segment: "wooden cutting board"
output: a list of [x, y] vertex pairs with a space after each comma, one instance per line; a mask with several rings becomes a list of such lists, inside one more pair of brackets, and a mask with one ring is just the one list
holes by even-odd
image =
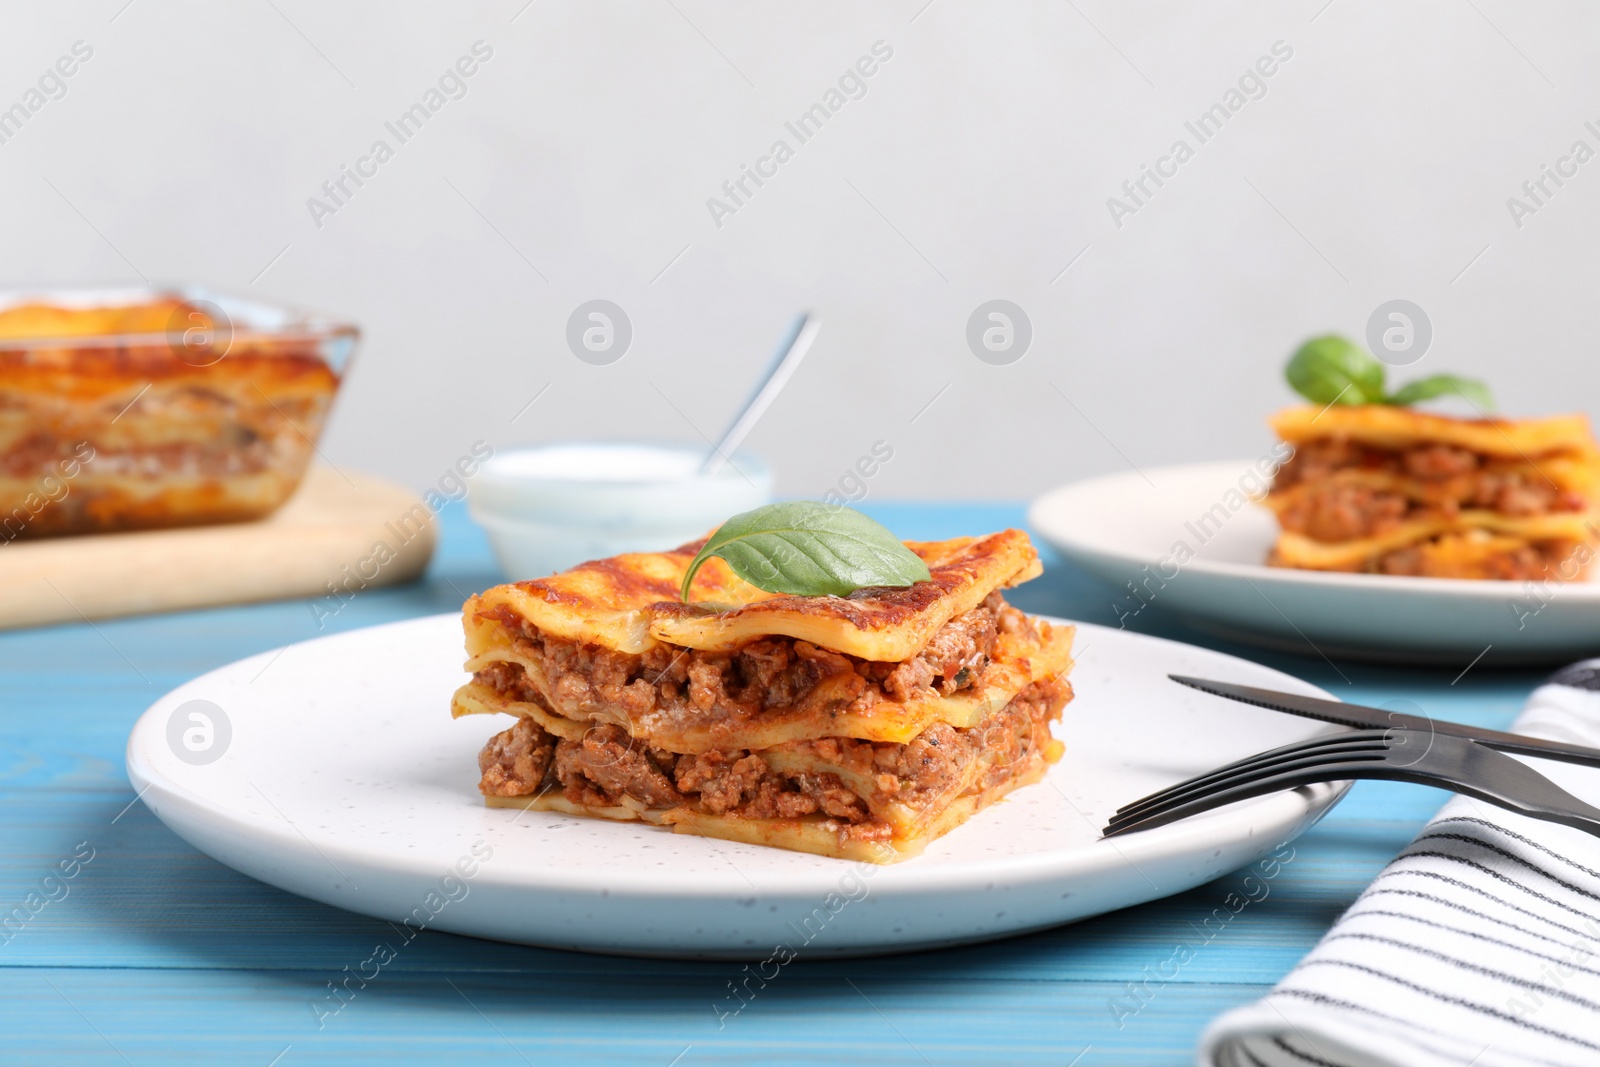
[[414, 580], [425, 569], [436, 544], [436, 526], [431, 512], [409, 491], [374, 478], [321, 466], [310, 469], [295, 495], [271, 517], [249, 523], [0, 543], [0, 628], [12, 628], [275, 599], [306, 598], [329, 614], [362, 590]]

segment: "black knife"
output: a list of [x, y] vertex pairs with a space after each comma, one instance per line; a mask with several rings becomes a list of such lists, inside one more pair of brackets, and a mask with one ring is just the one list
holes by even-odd
[[1468, 738], [1502, 752], [1555, 760], [1600, 768], [1600, 749], [1562, 743], [1399, 712], [1218, 681], [1168, 674], [1171, 680], [1209, 694], [1289, 714], [1360, 729], [1402, 727], [1412, 730]]

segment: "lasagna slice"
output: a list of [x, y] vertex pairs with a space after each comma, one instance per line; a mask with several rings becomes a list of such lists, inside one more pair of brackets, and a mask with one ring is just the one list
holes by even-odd
[[480, 753], [480, 789], [489, 804], [652, 823], [683, 832], [878, 863], [901, 860], [1019, 786], [1038, 781], [1063, 752], [1050, 730], [1068, 700], [1073, 629], [1028, 616], [1007, 604], [1000, 591], [1040, 574], [1038, 557], [1024, 532], [1009, 530], [986, 537], [906, 545], [929, 565], [931, 580], [903, 588], [867, 588], [844, 597], [773, 595], [741, 581], [719, 557], [706, 561], [694, 583], [705, 604], [679, 602], [678, 586], [701, 543], [662, 553], [626, 555], [587, 563], [549, 578], [500, 586], [468, 599], [463, 609], [470, 682], [454, 695], [452, 714], [503, 713], [517, 723], [492, 738]]
[[1298, 407], [1277, 414], [1270, 424], [1296, 451], [1278, 472], [1266, 500], [1282, 528], [1268, 563], [1302, 569], [1470, 579], [1571, 580], [1584, 576], [1594, 555], [1600, 511], [1600, 451], [1583, 416], [1574, 415], [1532, 420], [1460, 419], [1393, 406]]

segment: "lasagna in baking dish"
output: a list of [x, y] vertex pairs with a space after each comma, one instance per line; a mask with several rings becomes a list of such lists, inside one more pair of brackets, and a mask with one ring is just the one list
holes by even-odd
[[[154, 297], [146, 302], [110, 306], [70, 307], [31, 301], [0, 310], [0, 540], [43, 535], [241, 520], [265, 515], [289, 497], [307, 466], [340, 378], [322, 355], [319, 337], [248, 331], [240, 324], [218, 324], [204, 307], [173, 297]], [[193, 338], [214, 338], [221, 330], [228, 342], [192, 344]]]
[[1270, 559], [1273, 565], [1305, 569], [1453, 578], [1521, 580], [1578, 579], [1593, 559], [1600, 505], [1600, 453], [1585, 417], [1573, 415], [1531, 420], [1463, 419], [1418, 412], [1403, 406], [1371, 405], [1290, 408], [1270, 420], [1278, 435], [1296, 448], [1293, 456], [1278, 472], [1267, 499], [1282, 528]]
[[1006, 603], [1001, 591], [1039, 574], [1038, 557], [1024, 532], [1008, 530], [985, 537], [905, 545], [926, 563], [932, 579], [901, 588], [865, 588], [844, 596], [772, 595], [741, 581], [721, 558], [708, 558], [694, 582], [700, 602], [679, 601], [679, 585], [702, 543], [663, 553], [634, 554], [590, 562], [551, 577], [500, 586], [470, 598], [463, 608], [470, 681], [455, 693], [452, 714], [504, 713], [517, 722], [491, 739], [480, 754], [480, 789], [488, 804], [651, 823], [683, 832], [879, 863], [902, 860], [1017, 787], [1038, 781], [1063, 752], [1050, 730], [1068, 700], [1073, 629], [1026, 615]]

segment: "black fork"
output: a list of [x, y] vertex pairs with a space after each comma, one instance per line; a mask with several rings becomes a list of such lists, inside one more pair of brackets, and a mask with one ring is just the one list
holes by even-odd
[[1162, 825], [1233, 802], [1314, 783], [1369, 779], [1398, 780], [1448, 789], [1531, 817], [1571, 826], [1600, 837], [1600, 809], [1583, 802], [1516, 759], [1464, 737], [1400, 727], [1325, 735], [1255, 755], [1177, 784], [1120, 808], [1103, 831], [1107, 837]]

